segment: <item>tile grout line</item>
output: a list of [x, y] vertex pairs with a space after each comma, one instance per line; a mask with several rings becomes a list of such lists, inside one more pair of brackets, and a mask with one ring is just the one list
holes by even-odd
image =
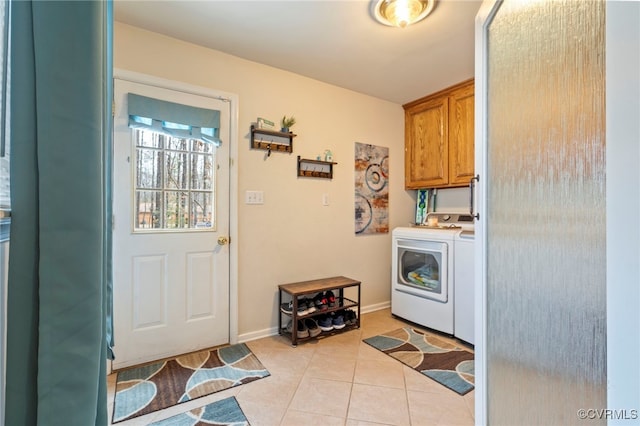
[[[310, 366], [314, 356], [316, 355], [317, 348], [314, 347], [308, 362], [299, 378], [295, 389], [290, 398], [282, 416], [279, 422], [280, 425], [282, 425], [284, 419], [291, 408], [292, 403], [299, 389], [304, 378], [306, 373]], [[297, 345], [292, 349], [297, 349]]]

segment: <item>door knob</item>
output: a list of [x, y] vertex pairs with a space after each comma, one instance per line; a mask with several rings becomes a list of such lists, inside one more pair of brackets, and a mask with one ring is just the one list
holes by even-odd
[[228, 242], [228, 238], [223, 236], [219, 237], [218, 237], [217, 241], [218, 245], [226, 245]]

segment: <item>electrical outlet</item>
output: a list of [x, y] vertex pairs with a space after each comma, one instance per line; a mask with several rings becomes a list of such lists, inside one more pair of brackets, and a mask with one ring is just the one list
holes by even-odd
[[255, 191], [251, 190], [253, 191], [246, 191], [245, 194], [245, 204], [264, 204], [264, 192], [262, 191]]
[[325, 194], [322, 195], [322, 205], [325, 206], [329, 206], [329, 195], [325, 193]]

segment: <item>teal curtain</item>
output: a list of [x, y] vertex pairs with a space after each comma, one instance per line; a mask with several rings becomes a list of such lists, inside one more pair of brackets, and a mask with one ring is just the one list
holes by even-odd
[[108, 333], [110, 244], [109, 196], [111, 85], [111, 1], [21, 1], [11, 2], [11, 109], [10, 122], [12, 228], [8, 287], [7, 336], [6, 425], [26, 426], [33, 425], [87, 426], [107, 424], [106, 378], [105, 370], [110, 337]]

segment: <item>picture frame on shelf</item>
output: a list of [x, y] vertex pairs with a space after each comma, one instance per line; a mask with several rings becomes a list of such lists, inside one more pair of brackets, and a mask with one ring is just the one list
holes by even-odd
[[277, 130], [274, 122], [264, 118], [260, 117], [257, 118], [256, 128], [260, 129], [276, 131]]

